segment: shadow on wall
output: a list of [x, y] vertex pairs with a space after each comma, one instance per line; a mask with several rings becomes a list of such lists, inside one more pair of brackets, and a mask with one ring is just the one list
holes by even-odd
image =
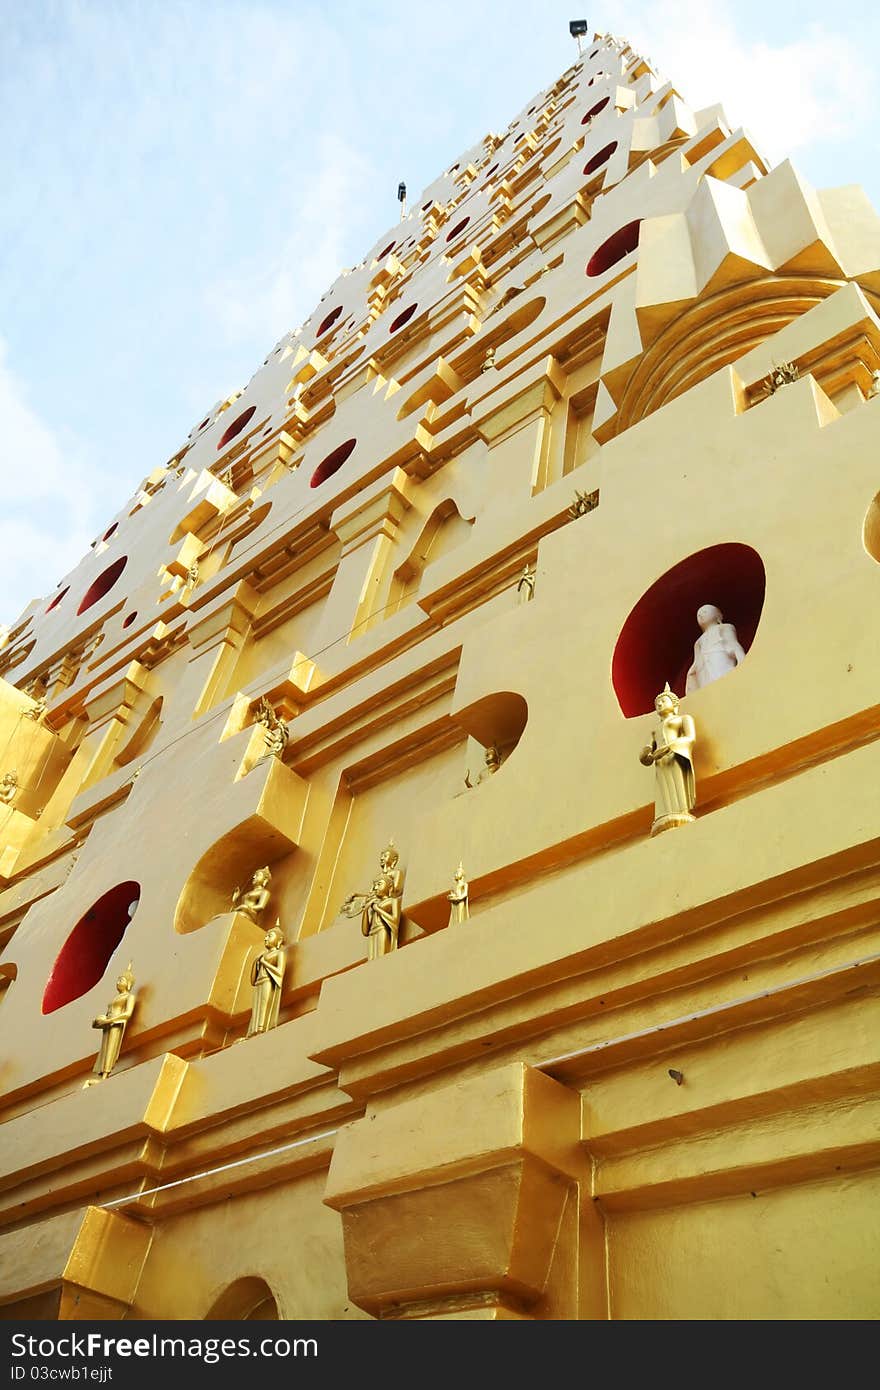
[[422, 574], [427, 566], [462, 543], [468, 537], [474, 518], [463, 518], [454, 500], [448, 497], [434, 509], [424, 526], [411, 552], [404, 562], [394, 573], [391, 584], [387, 609], [389, 615], [397, 612], [413, 600], [420, 586]]
[[164, 696], [157, 696], [149, 705], [136, 724], [129, 737], [115, 757], [115, 766], [127, 765], [146, 752], [153, 741], [161, 725], [161, 716], [164, 700]]

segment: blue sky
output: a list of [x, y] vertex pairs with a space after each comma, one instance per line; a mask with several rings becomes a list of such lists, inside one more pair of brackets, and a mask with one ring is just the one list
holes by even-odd
[[[31, 597], [48, 594], [145, 474], [172, 455], [208, 407], [244, 383], [283, 333], [303, 321], [342, 267], [354, 264], [397, 216], [396, 183], [405, 178], [412, 198], [463, 149], [508, 121], [576, 56], [566, 21], [585, 12], [571, 3], [397, 3], [374, 5], [268, 0], [33, 0], [5, 8], [0, 70], [0, 140], [6, 177], [0, 209], [0, 553], [4, 558], [0, 622], [11, 622]], [[694, 107], [722, 100], [732, 124], [744, 124], [773, 162], [789, 156], [818, 187], [861, 182], [879, 207], [878, 104], [871, 56], [880, 49], [880, 17], [873, 6], [678, 0], [626, 4], [615, 1], [586, 12], [592, 28], [624, 35], [657, 64]]]

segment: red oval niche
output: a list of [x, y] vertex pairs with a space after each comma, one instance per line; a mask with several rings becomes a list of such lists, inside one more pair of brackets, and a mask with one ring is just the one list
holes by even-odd
[[56, 594], [47, 606], [45, 612], [48, 613], [50, 612], [59, 605], [69, 591], [69, 586], [66, 586]]
[[396, 317], [390, 327], [390, 333], [394, 333], [407, 324], [416, 312], [417, 304], [413, 304]]
[[223, 448], [243, 431], [255, 413], [257, 406], [251, 406], [243, 412], [228, 426], [217, 445], [218, 452]]
[[470, 220], [468, 215], [455, 225], [446, 236], [447, 243], [452, 241], [465, 230]]
[[612, 661], [612, 681], [623, 714], [629, 718], [653, 711], [655, 698], [667, 681], [680, 697], [684, 695], [686, 674], [693, 660], [693, 645], [701, 633], [695, 617], [699, 606], [713, 603], [736, 628], [739, 640], [747, 653], [754, 639], [762, 611], [765, 591], [765, 570], [761, 558], [753, 548], [741, 543], [724, 543], [696, 552], [666, 572], [648, 589], [631, 611], [619, 635]]
[[584, 116], [581, 123], [585, 125], [596, 115], [600, 113], [609, 103], [611, 97], [607, 96], [594, 105]]
[[56, 958], [43, 995], [42, 1014], [51, 1013], [85, 994], [101, 979], [133, 916], [140, 898], [140, 885], [134, 881], [125, 881], [112, 888], [96, 901], [75, 925]]
[[344, 442], [325, 457], [315, 470], [310, 481], [310, 487], [315, 488], [325, 481], [339, 470], [350, 456], [356, 446], [357, 440], [353, 438]]
[[616, 140], [608, 144], [596, 153], [585, 165], [583, 171], [584, 175], [591, 174], [603, 166], [615, 151], [618, 143]]
[[336, 323], [343, 311], [343, 306], [339, 305], [326, 316], [320, 325], [317, 332], [317, 338], [319, 339]]
[[82, 614], [106, 595], [115, 584], [122, 573], [127, 563], [127, 556], [121, 556], [95, 579], [86, 591], [77, 609], [77, 615]]
[[623, 226], [603, 242], [588, 262], [585, 273], [591, 277], [601, 275], [638, 247], [641, 218]]

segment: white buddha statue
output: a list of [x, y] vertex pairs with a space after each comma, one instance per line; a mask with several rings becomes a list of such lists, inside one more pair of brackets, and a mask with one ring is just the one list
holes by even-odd
[[721, 611], [714, 605], [708, 604], [700, 607], [696, 615], [701, 634], [694, 646], [694, 660], [686, 676], [686, 694], [703, 687], [725, 675], [744, 660], [745, 652], [738, 639], [736, 629], [733, 624], [724, 622]]

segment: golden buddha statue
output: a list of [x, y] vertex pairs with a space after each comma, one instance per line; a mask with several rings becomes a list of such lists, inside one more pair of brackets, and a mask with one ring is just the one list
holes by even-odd
[[90, 1086], [110, 1075], [119, 1057], [126, 1028], [134, 1010], [136, 998], [133, 988], [134, 982], [131, 961], [116, 983], [117, 994], [107, 1007], [106, 1013], [95, 1018], [91, 1026], [102, 1031], [100, 1049], [93, 1068], [94, 1076], [84, 1084]]
[[232, 897], [232, 906], [235, 911], [243, 914], [256, 924], [270, 899], [269, 885], [271, 878], [271, 870], [266, 866], [254, 872], [250, 886], [243, 892], [238, 886], [234, 891]]
[[470, 790], [478, 786], [499, 770], [502, 760], [497, 746], [493, 743], [485, 749], [484, 766], [476, 775], [475, 779], [471, 781], [470, 769], [466, 769], [465, 784]]
[[283, 981], [286, 963], [283, 934], [280, 928], [280, 922], [276, 920], [276, 925], [267, 932], [264, 939], [264, 948], [254, 959], [251, 966], [250, 980], [253, 987], [252, 1009], [246, 1037], [267, 1032], [278, 1024]]
[[454, 873], [452, 886], [446, 897], [450, 903], [450, 913], [448, 925], [453, 926], [460, 925], [469, 920], [469, 885], [465, 878], [462, 861]]
[[255, 722], [262, 725], [265, 731], [264, 735], [266, 751], [268, 755], [281, 758], [289, 740], [290, 732], [289, 725], [277, 714], [269, 701], [264, 696], [261, 700]]
[[536, 572], [529, 564], [525, 564], [524, 568], [517, 584], [517, 603], [522, 604], [532, 600], [535, 592]]
[[693, 809], [696, 802], [695, 780], [692, 755], [695, 738], [695, 726], [692, 716], [679, 714], [679, 698], [671, 691], [667, 682], [664, 691], [657, 696], [654, 705], [660, 721], [659, 728], [652, 731], [651, 742], [642, 749], [639, 759], [643, 765], [655, 767], [655, 815], [651, 832], [652, 836], [694, 820]]
[[399, 868], [399, 855], [391, 840], [380, 856], [380, 873], [374, 878], [369, 893], [351, 894], [341, 906], [340, 913], [348, 917], [361, 916], [363, 934], [368, 939], [368, 959], [371, 960], [397, 949], [402, 905], [402, 872]]

